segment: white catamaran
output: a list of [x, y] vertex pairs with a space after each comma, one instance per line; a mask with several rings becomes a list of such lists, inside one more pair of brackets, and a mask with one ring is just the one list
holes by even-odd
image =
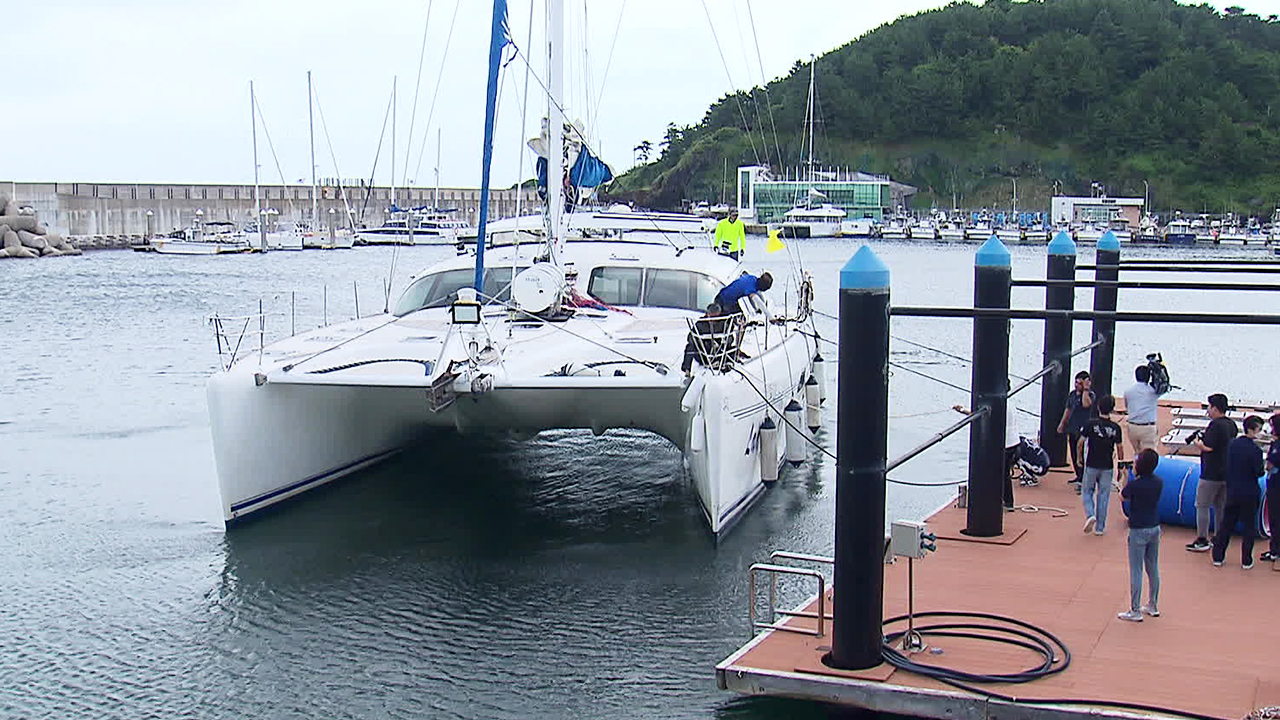
[[[502, 432], [525, 438], [545, 429], [582, 428], [601, 434], [612, 428], [644, 428], [668, 439], [681, 450], [711, 531], [721, 533], [741, 517], [788, 460], [797, 464], [807, 456], [824, 385], [812, 316], [813, 280], [799, 271], [778, 279], [769, 294], [746, 294], [727, 316], [702, 317], [720, 289], [741, 276], [744, 266], [707, 248], [708, 236], [646, 231], [644, 218], [601, 236], [564, 236], [565, 188], [573, 198], [592, 187], [593, 174], [570, 172], [591, 153], [585, 146], [573, 168], [564, 163], [563, 18], [560, 1], [551, 6], [549, 149], [545, 177], [570, 179], [545, 183], [545, 223], [541, 241], [485, 248], [489, 181], [499, 60], [505, 42], [505, 0], [496, 0], [489, 62], [479, 240], [464, 253], [426, 270], [404, 292], [389, 312], [301, 334], [242, 358], [209, 379], [207, 394], [224, 516], [228, 523], [376, 462], [435, 432]], [[687, 374], [680, 369], [688, 348], [693, 361]]]

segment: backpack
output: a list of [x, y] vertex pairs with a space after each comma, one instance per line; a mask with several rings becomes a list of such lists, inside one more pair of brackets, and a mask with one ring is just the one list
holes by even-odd
[[1148, 368], [1150, 372], [1148, 383], [1158, 394], [1166, 394], [1172, 387], [1168, 370], [1162, 360], [1160, 353], [1153, 353], [1147, 355]]
[[1038, 477], [1046, 475], [1050, 466], [1050, 458], [1048, 452], [1034, 442], [1025, 437], [1021, 437], [1017, 452], [1018, 458], [1018, 464], [1025, 472]]

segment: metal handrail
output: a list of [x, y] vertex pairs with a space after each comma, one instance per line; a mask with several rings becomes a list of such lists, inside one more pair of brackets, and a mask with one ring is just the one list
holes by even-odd
[[[690, 334], [693, 339], [697, 358], [703, 366], [717, 372], [726, 372], [736, 363], [745, 334], [746, 320], [744, 314], [736, 313], [730, 315], [706, 317], [688, 320]], [[717, 324], [722, 326], [717, 330]]]
[[[1011, 397], [1040, 379], [1051, 373], [1060, 372], [1063, 366], [1060, 360], [1053, 360], [1038, 372], [1008, 392], [1006, 398]], [[1072, 351], [1061, 360], [1068, 360], [1102, 345], [1106, 344], [1106, 337], [1099, 335], [1093, 342]]]
[[[259, 312], [255, 314], [236, 316], [223, 316], [216, 314], [208, 318], [209, 324], [213, 327], [219, 360], [224, 371], [229, 370], [238, 358], [241, 346], [245, 336], [251, 333], [249, 329], [251, 321], [258, 319], [259, 358], [260, 363], [264, 351], [265, 343], [265, 321], [266, 315], [263, 311], [262, 304], [259, 300]], [[232, 323], [243, 321], [233, 344], [231, 337], [233, 330], [227, 328], [225, 323]]]
[[[821, 637], [825, 635], [825, 621], [833, 618], [826, 613], [826, 580], [822, 573], [816, 570], [766, 563], [756, 563], [750, 566], [748, 574], [748, 609], [752, 635], [759, 630], [778, 630]], [[778, 574], [786, 574], [816, 578], [818, 582], [818, 605], [816, 613], [808, 613], [801, 611], [779, 611], [776, 607], [776, 595], [773, 586], [770, 593], [770, 618], [768, 623], [758, 621], [756, 611], [756, 572], [770, 572], [775, 580]], [[806, 617], [817, 620], [816, 630], [790, 627], [777, 621], [778, 614], [790, 617]]]

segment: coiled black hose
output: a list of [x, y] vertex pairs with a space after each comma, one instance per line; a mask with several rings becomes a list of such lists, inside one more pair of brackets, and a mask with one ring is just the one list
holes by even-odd
[[[1034, 705], [1081, 705], [1145, 711], [1198, 720], [1225, 720], [1219, 717], [1150, 705], [1120, 701], [1064, 698], [1028, 698], [1002, 694], [975, 686], [982, 683], [1027, 683], [1065, 671], [1071, 662], [1071, 653], [1063, 641], [1043, 628], [1017, 619], [988, 613], [931, 611], [914, 614], [914, 618], [975, 619], [979, 622], [941, 622], [914, 626], [914, 631], [923, 637], [955, 637], [997, 642], [1024, 648], [1038, 654], [1042, 661], [1034, 667], [1007, 674], [972, 673], [957, 669], [915, 662], [895, 646], [908, 634], [906, 629], [886, 634], [882, 653], [884, 660], [896, 668], [935, 679], [968, 692], [1011, 703]], [[908, 615], [900, 615], [883, 621], [886, 626], [906, 621]]]

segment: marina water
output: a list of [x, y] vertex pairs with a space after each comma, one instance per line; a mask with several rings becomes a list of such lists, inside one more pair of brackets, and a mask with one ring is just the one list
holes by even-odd
[[[268, 339], [353, 316], [357, 292], [362, 315], [382, 310], [393, 249], [180, 258], [118, 252], [0, 266], [0, 609], [0, 717], [148, 717], [821, 718], [844, 711], [806, 702], [739, 698], [715, 688], [713, 666], [748, 638], [746, 568], [776, 549], [831, 554], [835, 463], [815, 452], [802, 468], [790, 468], [735, 530], [716, 544], [708, 535], [678, 451], [658, 437], [635, 432], [548, 431], [531, 440], [443, 435], [375, 468], [316, 491], [229, 532], [222, 525], [204, 398], [204, 382], [219, 367], [209, 315], [248, 315], [265, 303]], [[1163, 352], [1181, 396], [1199, 400], [1215, 390], [1243, 400], [1273, 400], [1274, 331], [1266, 328], [1120, 324], [1114, 385], [1121, 391], [1147, 352]], [[891, 268], [895, 304], [970, 304], [975, 246], [877, 243], [876, 250]], [[967, 394], [895, 368], [891, 388], [891, 457], [958, 418], [949, 406], [968, 403]], [[1277, 299], [1266, 293], [1121, 290], [1120, 310], [1262, 311]], [[836, 240], [792, 243], [818, 282], [818, 309], [835, 313], [838, 270], [859, 245]], [[967, 433], [962, 433], [893, 473], [899, 479], [925, 484], [964, 479]], [[971, 353], [970, 322], [898, 318], [892, 334], [966, 357]], [[892, 361], [967, 388], [970, 368], [959, 360], [895, 340]], [[921, 517], [948, 500], [954, 489], [895, 486], [889, 487], [889, 519]], [[1010, 370], [1025, 377], [1041, 367], [1042, 324], [1014, 322]], [[414, 274], [452, 250], [420, 247], [399, 249], [392, 298]], [[1262, 257], [1258, 248], [1126, 249], [1123, 257]], [[829, 393], [818, 441], [834, 450], [836, 352], [827, 345]], [[1044, 277], [1044, 248], [1014, 247], [1014, 277]], [[787, 273], [783, 254], [765, 255], [758, 244], [749, 247], [748, 266]], [[1043, 307], [1043, 290], [1017, 288], [1014, 307]], [[797, 584], [783, 589], [783, 604], [794, 604], [814, 590]], [[1018, 429], [1034, 437], [1038, 419], [1018, 411]], [[1036, 412], [1039, 393], [1032, 388], [1013, 404]], [[1076, 347], [1089, 341], [1089, 324], [1076, 323]], [[834, 340], [835, 322], [821, 317], [818, 329]], [[1091, 291], [1080, 289], [1076, 307], [1091, 307]], [[948, 562], [944, 548], [926, 562]], [[243, 347], [258, 344], [252, 327]]]

